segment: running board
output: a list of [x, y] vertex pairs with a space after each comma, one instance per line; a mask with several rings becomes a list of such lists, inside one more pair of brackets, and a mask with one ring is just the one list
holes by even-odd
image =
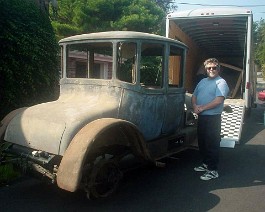
[[221, 147], [225, 147], [234, 148], [235, 144], [241, 143], [240, 142], [242, 129], [244, 117], [245, 109], [244, 104], [244, 100], [240, 99], [228, 99], [225, 101], [225, 105], [229, 105], [231, 107], [232, 111], [233, 112], [223, 112], [221, 118], [222, 116], [221, 129], [221, 141], [220, 145]]

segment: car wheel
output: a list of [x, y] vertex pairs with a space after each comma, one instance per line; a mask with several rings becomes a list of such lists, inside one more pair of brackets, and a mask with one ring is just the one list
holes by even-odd
[[96, 158], [95, 158], [94, 162], [89, 165], [90, 168], [86, 170], [90, 173], [86, 173], [85, 176], [86, 176], [84, 180], [86, 194], [88, 199], [92, 199], [103, 198], [107, 197], [114, 193], [117, 189], [122, 178], [123, 174], [118, 165], [117, 161], [112, 158], [109, 158], [105, 155], [103, 155]]

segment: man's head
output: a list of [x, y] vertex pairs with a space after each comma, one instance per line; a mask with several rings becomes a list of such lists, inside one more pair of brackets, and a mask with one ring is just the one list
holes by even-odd
[[207, 72], [208, 77], [210, 78], [214, 78], [218, 76], [219, 76], [220, 66], [219, 61], [215, 58], [210, 58], [206, 60], [205, 59], [204, 65]]

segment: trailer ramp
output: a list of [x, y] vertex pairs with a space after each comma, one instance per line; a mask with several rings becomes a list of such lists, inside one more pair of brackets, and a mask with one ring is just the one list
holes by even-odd
[[222, 117], [221, 130], [221, 142], [220, 146], [223, 147], [227, 147], [234, 148], [235, 144], [241, 143], [240, 142], [241, 135], [243, 124], [245, 109], [244, 104], [245, 100], [241, 99], [229, 99], [225, 100], [225, 105], [227, 105], [231, 107], [232, 108], [232, 112], [226, 112], [224, 111], [221, 116]]

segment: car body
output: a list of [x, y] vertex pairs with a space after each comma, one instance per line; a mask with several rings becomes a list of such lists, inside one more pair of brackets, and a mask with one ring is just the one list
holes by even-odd
[[58, 100], [20, 109], [12, 112], [3, 120], [1, 130], [3, 141], [9, 144], [5, 152], [12, 153], [21, 167], [28, 168], [37, 172], [49, 178], [61, 188], [73, 192], [80, 188], [84, 189], [89, 197], [104, 197], [114, 192], [122, 175], [120, 162], [130, 155], [142, 162], [157, 164], [159, 159], [182, 150], [195, 138], [195, 128], [186, 128], [185, 121], [185, 112], [184, 64], [187, 47], [178, 41], [156, 35], [138, 32], [114, 31], [79, 35], [63, 39], [59, 43], [61, 47], [62, 77], [60, 81], [60, 96]]

